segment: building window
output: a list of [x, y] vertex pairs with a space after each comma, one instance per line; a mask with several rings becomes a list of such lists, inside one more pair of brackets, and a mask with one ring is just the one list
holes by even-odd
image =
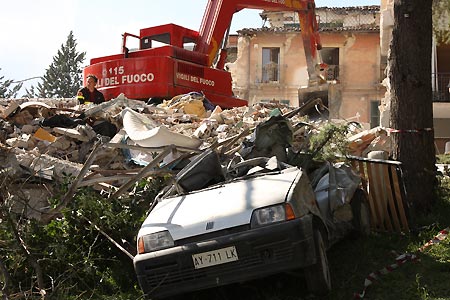
[[262, 48], [262, 83], [275, 82], [279, 82], [279, 68], [280, 52], [280, 48], [272, 47]]
[[380, 125], [380, 114], [379, 107], [381, 103], [379, 100], [372, 100], [370, 103], [370, 123], [371, 129]]
[[335, 48], [325, 47], [321, 49], [321, 56], [324, 63], [328, 65], [325, 75], [327, 81], [339, 80], [339, 48]]

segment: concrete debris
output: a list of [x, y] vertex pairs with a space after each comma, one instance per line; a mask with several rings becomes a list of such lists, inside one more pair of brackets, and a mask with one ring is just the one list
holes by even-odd
[[391, 154], [391, 142], [386, 130], [380, 127], [376, 127], [370, 130], [366, 130], [349, 137], [348, 139], [349, 143], [349, 148], [350, 152], [357, 156], [366, 157], [369, 152], [374, 151], [385, 151]]
[[[329, 120], [311, 120], [303, 114], [302, 109], [289, 107], [278, 103], [259, 103], [249, 107], [241, 107], [224, 110], [212, 104], [201, 93], [188, 93], [156, 105], [126, 98], [123, 94], [113, 100], [97, 105], [79, 105], [75, 99], [0, 99], [0, 156], [2, 160], [2, 173], [15, 178], [36, 177], [45, 180], [47, 184], [59, 184], [77, 176], [75, 189], [82, 186], [88, 186], [120, 196], [133, 182], [146, 176], [158, 176], [162, 174], [175, 174], [206, 150], [215, 150], [223, 166], [238, 160], [275, 156], [280, 162], [286, 162], [288, 155], [287, 149], [296, 154], [307, 150], [309, 138], [318, 133]], [[387, 132], [380, 127], [371, 130], [353, 129], [348, 138], [350, 154], [360, 156], [372, 151], [389, 151], [390, 144]], [[36, 195], [42, 195], [32, 205], [42, 204], [42, 198], [49, 194], [50, 188], [43, 190], [42, 183], [36, 186]], [[28, 182], [27, 191], [23, 190], [22, 199], [34, 194]], [[91, 155], [98, 142], [102, 145]]]

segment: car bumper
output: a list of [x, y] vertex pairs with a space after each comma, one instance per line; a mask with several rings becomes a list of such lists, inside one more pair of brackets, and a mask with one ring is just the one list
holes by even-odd
[[[308, 215], [298, 219], [218, 237], [211, 239], [139, 255], [134, 258], [134, 266], [140, 286], [147, 296], [156, 297], [163, 297], [232, 283], [245, 281], [293, 269], [304, 267], [315, 263], [315, 255], [312, 225], [312, 216]], [[192, 255], [234, 246], [237, 252], [238, 260], [199, 269], [195, 269]]]

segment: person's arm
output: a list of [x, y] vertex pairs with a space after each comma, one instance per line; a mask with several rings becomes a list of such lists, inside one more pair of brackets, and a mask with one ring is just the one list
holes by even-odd
[[84, 104], [85, 100], [85, 98], [83, 94], [82, 89], [79, 89], [77, 93], [77, 100], [78, 100], [80, 104]]

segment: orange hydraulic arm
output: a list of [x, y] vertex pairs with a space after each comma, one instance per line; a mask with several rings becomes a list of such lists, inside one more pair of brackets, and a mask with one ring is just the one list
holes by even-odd
[[310, 77], [310, 81], [314, 82], [318, 80], [318, 75], [316, 71], [317, 58], [317, 50], [321, 50], [321, 45], [315, 13], [315, 4], [314, 0], [209, 0], [205, 11], [199, 32], [199, 40], [197, 45], [195, 51], [202, 53], [207, 54], [209, 58], [209, 66], [212, 66], [225, 34], [231, 23], [233, 14], [245, 8], [260, 9], [275, 11], [294, 11], [298, 12], [307, 65], [307, 70]]

